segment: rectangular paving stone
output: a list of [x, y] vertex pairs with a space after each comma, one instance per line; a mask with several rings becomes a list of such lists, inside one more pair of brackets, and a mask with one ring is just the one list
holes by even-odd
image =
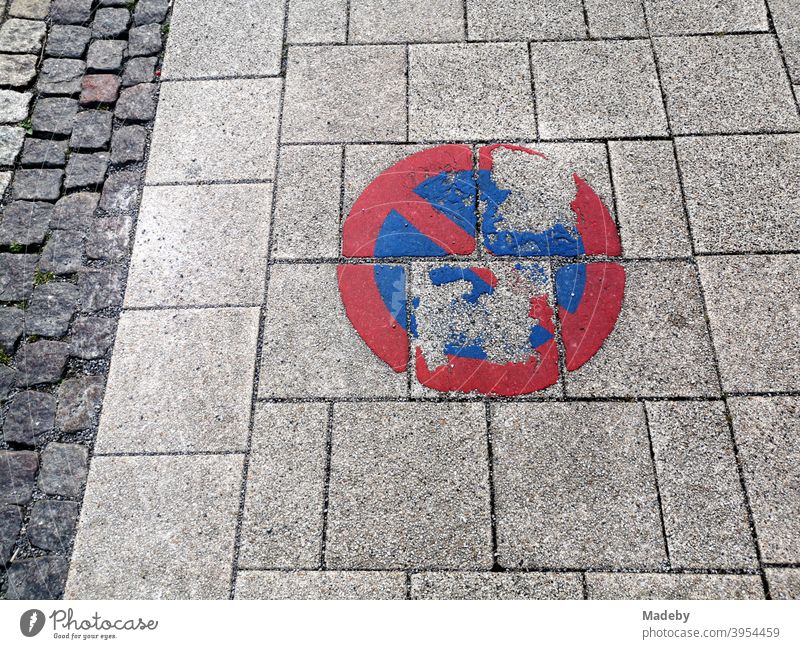
[[169, 306], [206, 306], [226, 304], [259, 304], [263, 298], [269, 231], [270, 206], [272, 197], [272, 184], [249, 184], [146, 187], [143, 193], [126, 295], [126, 307]]
[[761, 135], [751, 136], [677, 138], [676, 143], [694, 241], [697, 252], [740, 252], [794, 250], [800, 248], [800, 205], [796, 198], [800, 192], [800, 135]]
[[444, 600], [483, 600], [584, 599], [581, 573], [548, 573], [544, 572], [514, 573], [478, 572], [473, 573], [455, 572], [428, 572], [411, 574], [411, 599]]
[[275, 163], [279, 102], [281, 83], [280, 79], [237, 79], [235, 80], [171, 82], [162, 86], [154, 129], [147, 173], [148, 183], [219, 180], [266, 180], [273, 176]]
[[305, 146], [285, 146], [281, 148], [275, 210], [272, 256], [276, 258], [300, 258], [339, 257], [339, 225], [342, 149], [338, 146]]
[[643, 405], [630, 403], [520, 403], [492, 405], [491, 433], [494, 459], [495, 503], [499, 565], [507, 568], [530, 567], [574, 568], [600, 566], [658, 568], [666, 559]]
[[349, 38], [352, 43], [409, 42], [457, 41], [464, 39], [464, 11], [463, 0], [407, 0], [400, 2], [393, 0], [350, 0]]
[[259, 308], [144, 311], [123, 313], [119, 323], [96, 447], [96, 453], [131, 452], [232, 451], [244, 449], [247, 440], [258, 329]]
[[326, 552], [326, 565], [332, 568], [454, 568], [487, 569], [492, 566], [487, 443], [484, 406], [476, 403], [341, 403], [334, 406]]
[[709, 33], [716, 34], [727, 32], [758, 31], [765, 31], [769, 30], [764, 0], [682, 0], [678, 3], [674, 0], [643, 0], [646, 10], [651, 32], [656, 35]]
[[633, 37], [648, 37], [648, 31], [641, 0], [583, 0], [588, 20], [589, 34], [594, 38]]
[[409, 47], [409, 138], [430, 140], [499, 139], [532, 139], [536, 133], [536, 120], [530, 78], [527, 48], [524, 43], [471, 43], [453, 44], [413, 45]]
[[667, 134], [667, 124], [652, 51], [648, 42], [643, 40], [546, 43], [533, 43], [531, 49], [539, 132], [542, 139], [577, 138], [606, 138], [644, 136], [662, 136]]
[[375, 355], [360, 338], [346, 316], [339, 294], [335, 264], [309, 264], [287, 265], [278, 264], [272, 267], [269, 282], [259, 390], [259, 398], [292, 397], [405, 396], [406, 392], [406, 377], [404, 373], [397, 373]]
[[794, 0], [769, 0], [769, 7], [789, 73], [795, 83], [800, 82], [800, 15]]
[[406, 590], [406, 577], [404, 572], [374, 571], [301, 571], [295, 572], [273, 571], [238, 571], [235, 599], [250, 599], [273, 600], [285, 599], [298, 600], [377, 600], [404, 599]]
[[800, 123], [792, 90], [774, 37], [768, 34], [748, 35], [710, 36], [654, 39], [672, 132], [676, 134], [699, 134], [784, 131], [797, 130]]
[[391, 141], [405, 140], [406, 126], [406, 59], [404, 46], [295, 46], [289, 48], [282, 128], [282, 137], [284, 142]]
[[325, 471], [328, 422], [328, 406], [323, 403], [259, 404], [255, 414], [238, 564], [238, 568], [319, 568], [322, 539]]
[[292, 44], [303, 43], [345, 43], [347, 38], [347, 12], [348, 0], [328, 0], [322, 4], [315, 0], [295, 0], [289, 3], [287, 26], [287, 42]]
[[236, 522], [239, 505], [243, 463], [242, 455], [95, 457], [92, 462], [65, 594], [66, 599], [225, 599], [229, 594]]
[[723, 569], [753, 568], [757, 566], [756, 553], [736, 464], [731, 436], [722, 402], [647, 402], [646, 407], [658, 478], [671, 564], [672, 568]]
[[794, 568], [768, 568], [765, 570], [770, 590], [770, 595], [772, 599], [800, 599], [800, 569]]
[[764, 599], [762, 581], [758, 575], [687, 574], [586, 573], [586, 579], [589, 599], [677, 599], [681, 600], [734, 599]]
[[797, 485], [800, 480], [800, 402], [797, 397], [753, 397], [729, 399], [729, 404], [747, 491], [754, 518], [763, 561], [770, 563], [800, 563], [800, 498], [798, 498]]
[[690, 263], [681, 261], [641, 261], [625, 263], [626, 283], [622, 310], [613, 330], [594, 357], [581, 367], [566, 375], [566, 392], [569, 397], [638, 397], [719, 396], [719, 387], [704, 315], [697, 274]]
[[468, 35], [470, 39], [494, 41], [503, 40], [533, 40], [583, 38], [587, 35], [581, 0], [537, 0], [533, 3], [529, 0], [470, 0], [466, 3], [467, 13]]
[[174, 5], [171, 17], [163, 70], [163, 79], [187, 79], [265, 75], [276, 75], [280, 72], [281, 62], [284, 0], [262, 0], [256, 3], [245, 0], [183, 0]]
[[613, 176], [618, 219], [623, 252], [626, 257], [658, 257], [687, 256], [691, 254], [691, 245], [673, 148], [670, 142], [655, 141], [639, 142], [618, 141], [608, 143]]
[[769, 255], [747, 256], [732, 255], [719, 257], [703, 257], [698, 260], [714, 344], [718, 358], [723, 389], [729, 392], [754, 392], [795, 391], [800, 389], [800, 339], [797, 334], [800, 329], [800, 311], [797, 307], [797, 298], [800, 287], [800, 255]]

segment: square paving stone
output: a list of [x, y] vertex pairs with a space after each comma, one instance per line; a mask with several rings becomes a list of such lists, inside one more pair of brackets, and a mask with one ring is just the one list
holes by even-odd
[[732, 255], [719, 257], [703, 257], [698, 260], [710, 322], [712, 335], [718, 358], [723, 389], [730, 392], [752, 392], [795, 391], [800, 389], [800, 314], [797, 304], [797, 297], [800, 290], [800, 255], [769, 255], [747, 256]]
[[689, 262], [677, 261], [624, 263], [626, 274], [625, 295], [621, 312], [614, 329], [595, 356], [584, 365], [566, 375], [566, 390], [569, 397], [664, 397], [715, 396], [719, 394], [719, 385], [713, 362], [712, 350], [705, 320], [697, 273]]
[[676, 138], [676, 143], [693, 237], [697, 252], [740, 252], [794, 250], [800, 248], [800, 141], [800, 135], [765, 135], [757, 136]]
[[29, 107], [32, 97], [32, 92], [19, 92], [14, 90], [0, 89], [0, 122], [10, 124], [15, 124], [27, 118], [29, 111]]
[[373, 353], [361, 339], [347, 317], [339, 295], [336, 266], [332, 264], [308, 264], [286, 265], [280, 264], [272, 267], [269, 282], [259, 392], [260, 398], [291, 397], [405, 396], [407, 388], [405, 373], [396, 373]]
[[615, 189], [617, 213], [624, 255], [628, 257], [656, 257], [687, 256], [691, 254], [691, 245], [673, 148], [671, 142], [661, 141], [637, 142], [620, 141], [608, 143]]
[[50, 442], [41, 453], [41, 467], [38, 477], [38, 485], [40, 490], [49, 495], [55, 495], [70, 498], [79, 498], [87, 477], [88, 467], [88, 449], [80, 444]]
[[237, 576], [235, 599], [277, 600], [281, 599], [302, 600], [377, 600], [404, 599], [406, 591], [406, 575], [402, 572], [368, 571], [305, 571], [291, 572], [261, 571], [240, 571]]
[[537, 0], [533, 3], [529, 0], [467, 0], [466, 5], [466, 16], [468, 27], [468, 38], [475, 40], [501, 41], [520, 40], [532, 40], [582, 38], [586, 36], [583, 8], [581, 0]]
[[800, 82], [800, 17], [795, 0], [769, 0], [769, 7], [789, 73], [795, 83]]
[[26, 529], [26, 534], [32, 545], [38, 548], [61, 554], [67, 554], [70, 543], [73, 538], [77, 520], [78, 510], [78, 503], [63, 501], [44, 500], [35, 502], [32, 508], [31, 517]]
[[119, 72], [122, 67], [122, 60], [127, 47], [127, 41], [123, 40], [98, 40], [92, 42], [89, 46], [86, 63], [87, 70], [93, 72]]
[[667, 134], [667, 123], [652, 51], [648, 42], [640, 40], [586, 42], [536, 43], [531, 46], [532, 62], [540, 136], [544, 139], [575, 138], [606, 138], [644, 136], [662, 136]]
[[301, 43], [346, 43], [348, 15], [348, 0], [328, 0], [322, 4], [315, 0], [294, 0], [288, 6], [287, 33], [287, 42], [292, 44]]
[[9, 10], [9, 15], [19, 17], [31, 19], [37, 19], [41, 20], [47, 18], [48, 14], [50, 10], [51, 0], [11, 0]]
[[498, 560], [502, 567], [547, 567], [570, 568], [601, 566], [655, 568], [660, 567], [666, 558], [644, 410], [640, 404], [604, 403], [528, 403], [524, 404], [498, 404], [492, 408], [491, 433], [493, 444]]
[[243, 460], [241, 455], [193, 456], [94, 457], [84, 501], [65, 596], [70, 599], [223, 599], [229, 594], [236, 522], [239, 507]]
[[257, 308], [125, 312], [120, 318], [96, 447], [97, 452], [235, 451], [245, 448], [249, 423], [259, 312]]
[[722, 402], [647, 402], [646, 407], [653, 448], [672, 568], [725, 569], [752, 568], [757, 566], [756, 553], [736, 464], [730, 430]]
[[326, 552], [327, 567], [336, 568], [430, 568], [487, 569], [492, 566], [488, 454], [484, 405], [475, 403], [342, 403], [334, 406]]
[[48, 35], [45, 52], [49, 56], [71, 58], [81, 58], [84, 54], [91, 36], [91, 30], [87, 27], [68, 25], [53, 25]]
[[769, 29], [764, 0], [682, 0], [678, 2], [674, 0], [644, 0], [647, 15], [653, 35], [737, 32], [748, 31], [765, 31]]
[[125, 302], [127, 307], [166, 306], [204, 306], [228, 304], [260, 304], [263, 299], [269, 232], [269, 222], [272, 184], [247, 184], [230, 185], [170, 186], [145, 188], [140, 209]]
[[764, 599], [762, 581], [758, 575], [683, 574], [591, 573], [586, 573], [588, 599], [613, 599], [617, 600], [630, 599], [664, 600], [751, 599]]
[[320, 564], [323, 522], [324, 490], [328, 425], [328, 406], [323, 403], [300, 403], [296, 404], [259, 404], [255, 415], [246, 494], [241, 533], [241, 545], [238, 563], [239, 568], [317, 568]]
[[767, 568], [765, 572], [769, 583], [770, 595], [772, 599], [790, 599], [795, 600], [800, 599], [800, 569], [794, 568]]
[[427, 148], [421, 145], [409, 145], [397, 144], [375, 145], [349, 145], [345, 147], [345, 155], [343, 218], [347, 217], [354, 203], [366, 187], [381, 173], [407, 156]]
[[163, 71], [163, 79], [181, 79], [267, 75], [276, 75], [280, 72], [281, 61], [284, 1], [280, 0], [262, 0], [256, 3], [244, 0], [184, 0], [174, 5], [171, 18]]
[[797, 489], [800, 478], [800, 399], [795, 397], [730, 398], [729, 403], [747, 491], [754, 518], [763, 561], [770, 563], [800, 563], [800, 500]]
[[18, 244], [26, 246], [41, 244], [46, 236], [51, 217], [52, 207], [49, 203], [41, 202], [15, 201], [5, 206], [0, 223], [0, 245], [7, 246]]
[[797, 130], [800, 124], [790, 82], [786, 74], [778, 47], [773, 36], [768, 34], [751, 35], [711, 36], [655, 39], [655, 44], [672, 132], [676, 134], [763, 132]]
[[63, 557], [52, 555], [14, 561], [7, 567], [7, 591], [5, 595], [9, 599], [31, 600], [36, 599], [60, 599], [63, 592], [68, 570], [68, 564]]
[[339, 257], [339, 222], [342, 152], [339, 146], [283, 146], [280, 153], [279, 170], [274, 221], [274, 230], [272, 256], [278, 258], [300, 258]]
[[281, 84], [279, 79], [245, 79], [239, 80], [177, 82], [166, 83], [161, 87], [158, 111], [156, 118], [146, 180], [150, 183], [215, 180], [265, 180], [272, 177], [275, 163], [279, 95]]
[[473, 573], [437, 572], [411, 574], [411, 599], [444, 600], [484, 600], [583, 599], [582, 579], [580, 573], [513, 573], [477, 572]]
[[428, 42], [461, 40], [464, 36], [464, 8], [462, 0], [407, 0], [400, 2], [393, 0], [350, 0], [349, 38], [351, 43], [390, 42]]
[[32, 254], [23, 254], [1, 253], [0, 258], [0, 301], [11, 302], [29, 299], [32, 291], [35, 268], [38, 260], [38, 255]]
[[282, 137], [285, 142], [390, 141], [403, 141], [406, 134], [406, 59], [404, 46], [294, 46], [289, 49], [282, 128]]
[[452, 140], [475, 139], [532, 139], [536, 133], [536, 121], [527, 48], [523, 43], [455, 44], [414, 45], [409, 48], [409, 135], [411, 139]]
[[37, 57], [33, 55], [0, 54], [0, 83], [4, 86], [10, 86], [20, 88], [28, 85], [36, 76]]
[[647, 25], [641, 0], [584, 0], [588, 22], [589, 33], [594, 38], [633, 37], [648, 37]]

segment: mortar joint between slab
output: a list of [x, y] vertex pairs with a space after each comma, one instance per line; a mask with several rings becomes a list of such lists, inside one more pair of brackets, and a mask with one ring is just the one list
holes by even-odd
[[641, 402], [641, 407], [644, 414], [645, 425], [647, 433], [649, 449], [653, 473], [653, 477], [657, 501], [658, 511], [665, 551], [667, 569], [671, 571], [672, 565], [669, 544], [669, 537], [667, 531], [665, 520], [656, 459], [653, 442], [653, 437], [649, 419], [649, 415], [645, 403]]
[[329, 519], [329, 500], [331, 476], [332, 454], [333, 429], [334, 421], [334, 402], [329, 402], [327, 410], [327, 422], [325, 446], [325, 463], [322, 502], [322, 521], [319, 564], [320, 570], [324, 570], [327, 568], [326, 561], [327, 538]]
[[492, 410], [490, 401], [484, 400], [484, 410], [486, 429], [489, 491], [489, 506], [491, 537], [492, 572], [502, 572], [503, 570], [498, 561], [497, 521], [494, 468], [494, 455], [492, 435]]
[[781, 60], [784, 71], [786, 75], [795, 105], [796, 112], [800, 115], [800, 99], [794, 85], [780, 38], [777, 33], [769, 2], [764, 2], [769, 30], [775, 40], [776, 44]]

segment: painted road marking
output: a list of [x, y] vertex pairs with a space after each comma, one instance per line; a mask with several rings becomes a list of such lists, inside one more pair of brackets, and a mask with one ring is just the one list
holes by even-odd
[[[621, 246], [617, 228], [605, 205], [585, 180], [531, 149], [515, 145], [496, 144], [479, 148], [477, 170], [473, 166], [472, 148], [465, 145], [444, 145], [410, 155], [380, 174], [360, 195], [343, 225], [342, 255], [352, 258], [405, 258], [405, 263], [346, 263], [338, 265], [339, 290], [350, 321], [371, 350], [397, 372], [405, 372], [413, 352], [417, 379], [422, 385], [444, 392], [467, 392], [511, 396], [536, 392], [556, 383], [559, 375], [555, 317], [559, 319], [567, 371], [575, 371], [598, 351], [616, 323], [624, 296], [625, 272], [621, 265], [607, 261], [586, 261], [589, 256], [620, 257]], [[479, 251], [481, 245], [488, 261], [462, 259]]]

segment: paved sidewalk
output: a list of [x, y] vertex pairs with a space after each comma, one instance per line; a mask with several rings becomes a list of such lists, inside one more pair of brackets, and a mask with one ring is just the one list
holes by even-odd
[[[264, 0], [174, 0], [125, 293], [64, 596], [77, 598], [800, 598], [800, 308], [800, 84], [800, 17], [792, 0], [546, 0]], [[578, 230], [592, 205], [609, 219], [604, 248], [590, 251], [588, 237], [570, 254], [498, 252], [489, 182], [535, 162], [520, 147], [543, 153], [551, 165], [585, 180], [597, 203], [579, 203]], [[401, 164], [450, 143], [446, 155], [466, 156], [466, 167], [447, 166], [446, 185], [464, 183], [456, 209], [479, 218], [456, 254], [451, 240], [436, 240], [446, 254], [399, 249], [351, 253], [368, 221], [370, 186], [390, 166], [391, 188], [405, 182]], [[535, 348], [541, 390], [443, 390], [420, 367], [442, 352], [441, 305], [458, 303], [461, 315], [486, 302], [481, 291], [504, 305], [523, 306], [524, 345]], [[601, 267], [622, 273], [619, 315], [590, 317], [573, 340], [562, 278]], [[397, 350], [373, 344], [358, 319], [371, 320], [366, 283], [348, 303], [343, 276], [367, 268], [401, 278], [394, 330], [381, 335], [402, 341]], [[482, 322], [471, 316], [471, 358], [517, 364], [514, 311], [504, 306]], [[531, 193], [557, 225], [575, 217], [556, 180]], [[578, 360], [587, 332], [605, 317], [609, 323], [594, 354]], [[436, 266], [455, 276], [456, 289], [444, 298]], [[527, 338], [535, 307], [543, 343]], [[397, 241], [414, 240], [408, 220]]]

